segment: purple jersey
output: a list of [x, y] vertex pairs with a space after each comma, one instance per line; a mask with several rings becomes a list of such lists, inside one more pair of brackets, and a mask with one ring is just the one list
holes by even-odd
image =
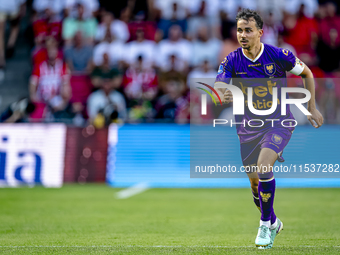
[[[241, 89], [245, 97], [245, 115], [235, 115], [235, 121], [238, 123], [245, 123], [245, 125], [241, 124], [236, 125], [237, 130], [241, 143], [247, 142], [255, 139], [272, 127], [282, 128], [282, 121], [288, 119], [295, 120], [287, 104], [286, 116], [281, 116], [281, 87], [287, 87], [286, 74], [286, 70], [299, 76], [305, 65], [288, 50], [276, 47], [266, 44], [262, 44], [260, 53], [253, 61], [244, 54], [242, 48], [238, 48], [236, 51], [232, 52], [224, 59], [219, 67], [216, 82], [221, 81], [229, 84], [231, 79], [231, 83]], [[251, 112], [247, 105], [247, 87], [253, 87], [253, 105], [256, 110], [266, 110], [271, 108], [273, 99], [272, 92], [273, 87], [277, 87], [277, 95], [278, 101], [276, 110], [272, 114], [263, 116], [256, 115]], [[261, 127], [251, 127], [247, 124], [250, 119], [261, 119], [265, 124]], [[283, 125], [288, 126], [293, 126], [286, 128], [293, 132], [295, 124], [288, 121]], [[264, 121], [267, 119], [275, 119], [280, 121]], [[254, 125], [259, 125], [259, 122], [251, 124]]]

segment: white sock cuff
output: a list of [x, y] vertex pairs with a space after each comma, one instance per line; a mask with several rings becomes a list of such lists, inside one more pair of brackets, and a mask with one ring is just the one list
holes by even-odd
[[264, 221], [260, 220], [260, 226], [264, 225], [265, 226], [269, 228], [271, 227], [271, 221], [270, 220], [268, 221]]

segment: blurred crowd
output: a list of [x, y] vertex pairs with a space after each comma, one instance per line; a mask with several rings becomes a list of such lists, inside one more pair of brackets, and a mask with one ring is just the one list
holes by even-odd
[[[6, 58], [13, 56], [20, 22], [27, 9], [30, 15], [32, 39], [32, 74], [28, 82], [29, 97], [13, 103], [1, 116], [1, 120], [10, 122], [25, 121], [62, 121], [80, 126], [90, 123], [99, 128], [112, 123], [165, 122], [188, 123], [190, 119], [190, 100], [189, 91], [191, 78], [215, 78], [218, 66], [225, 56], [239, 47], [236, 36], [235, 15], [242, 8], [251, 8], [260, 12], [264, 20], [264, 34], [262, 42], [289, 49], [311, 68], [316, 78], [323, 78], [321, 82], [317, 82], [317, 102], [328, 123], [340, 123], [340, 85], [337, 77], [340, 78], [340, 17], [336, 1], [298, 0], [122, 0], [118, 1], [100, 0], [35, 0], [27, 6], [26, 0], [0, 0], [0, 80], [4, 78], [3, 70], [6, 66]], [[10, 35], [6, 43], [4, 36], [6, 21], [10, 22]]]

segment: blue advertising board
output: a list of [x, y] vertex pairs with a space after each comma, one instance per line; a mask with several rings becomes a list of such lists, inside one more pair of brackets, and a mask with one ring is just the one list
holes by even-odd
[[[137, 125], [125, 125], [121, 126], [111, 125], [109, 133], [109, 147], [107, 177], [107, 183], [112, 186], [119, 187], [128, 187], [140, 183], [145, 183], [151, 187], [192, 188], [228, 188], [249, 187], [249, 182], [245, 173], [235, 176], [238, 178], [215, 178], [213, 174], [207, 178], [190, 178], [190, 162], [199, 161], [200, 155], [192, 152], [204, 150], [206, 154], [217, 159], [221, 158], [238, 168], [242, 167], [238, 139], [235, 128], [216, 129], [204, 126], [194, 130], [190, 125], [162, 124], [139, 124]], [[287, 166], [293, 165], [300, 171], [300, 167], [305, 171], [305, 164], [310, 164], [306, 167], [311, 171], [311, 165], [322, 164], [335, 165], [340, 163], [337, 150], [340, 139], [340, 126], [324, 126], [318, 130], [308, 126], [297, 127], [289, 143], [284, 152], [284, 157], [287, 161], [282, 165]], [[287, 175], [277, 174], [277, 187], [340, 187], [340, 169], [334, 172], [321, 175], [301, 173]], [[199, 135], [201, 131], [208, 132], [210, 131], [214, 137]], [[279, 166], [280, 162], [275, 164]]]

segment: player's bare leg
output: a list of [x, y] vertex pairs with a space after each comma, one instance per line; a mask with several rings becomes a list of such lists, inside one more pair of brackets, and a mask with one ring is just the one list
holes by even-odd
[[259, 180], [257, 172], [253, 172], [251, 173], [247, 173], [250, 183], [254, 202], [257, 207], [261, 213], [260, 201], [259, 200], [258, 190]]

